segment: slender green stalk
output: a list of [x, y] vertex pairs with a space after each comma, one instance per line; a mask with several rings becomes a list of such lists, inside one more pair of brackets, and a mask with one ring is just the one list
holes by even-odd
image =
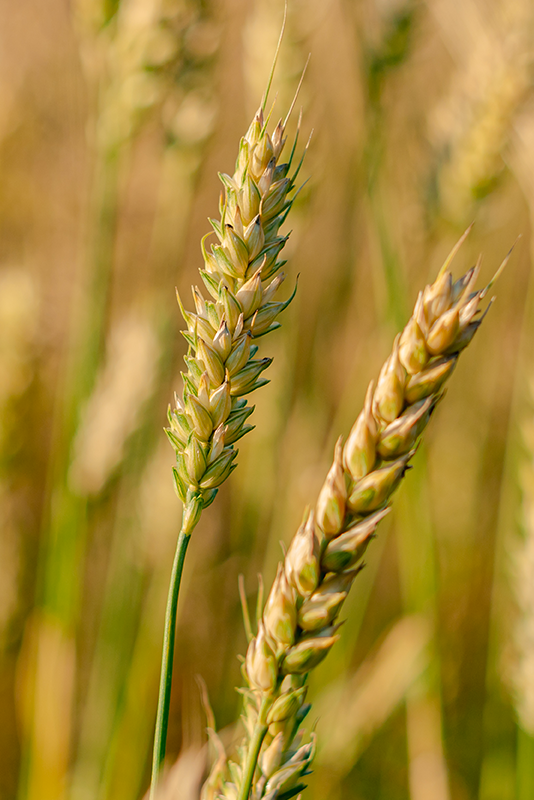
[[153, 754], [152, 776], [150, 792], [150, 800], [155, 797], [161, 768], [165, 755], [171, 691], [178, 598], [185, 557], [191, 533], [186, 533], [183, 526], [178, 538], [172, 570], [166, 611], [164, 633], [161, 671]]
[[272, 704], [271, 696], [268, 695], [263, 698], [251, 742], [249, 747], [242, 781], [238, 798], [238, 800], [248, 800], [262, 744], [268, 730], [268, 726], [266, 722], [266, 716], [269, 709]]
[[534, 737], [520, 726], [518, 726], [517, 758], [516, 777], [516, 800], [530, 800], [534, 795]]
[[83, 290], [75, 301], [75, 311], [72, 318], [61, 389], [54, 413], [50, 462], [47, 469], [46, 504], [37, 572], [37, 597], [38, 631], [42, 632], [50, 623], [58, 633], [54, 645], [56, 664], [53, 681], [43, 680], [43, 671], [50, 655], [43, 654], [43, 635], [36, 634], [36, 655], [30, 666], [27, 689], [35, 710], [46, 692], [49, 724], [64, 732], [63, 746], [51, 758], [43, 759], [40, 754], [40, 742], [47, 738], [48, 732], [39, 722], [38, 714], [32, 712], [31, 730], [24, 734], [22, 745], [21, 772], [18, 797], [22, 800], [31, 800], [45, 796], [64, 797], [64, 775], [68, 765], [72, 719], [72, 695], [66, 703], [62, 700], [66, 674], [71, 674], [65, 651], [73, 646], [75, 629], [80, 611], [81, 593], [87, 538], [87, 500], [72, 490], [68, 476], [79, 413], [93, 386], [99, 365], [104, 342], [118, 205], [119, 180], [122, 162], [116, 150], [102, 149], [96, 153], [91, 215], [91, 243], [83, 276]]
[[200, 273], [208, 293], [207, 301], [197, 286], [192, 287], [196, 313], [186, 311], [178, 295], [178, 302], [187, 327], [183, 334], [189, 346], [185, 361], [189, 371], [183, 375], [183, 393], [175, 396], [176, 407], [168, 412], [170, 427], [165, 430], [176, 453], [177, 464], [173, 471], [176, 490], [184, 505], [184, 517], [173, 572], [167, 610], [150, 798], [154, 798], [164, 754], [172, 676], [172, 652], [179, 585], [186, 544], [186, 537], [197, 523], [203, 509], [212, 503], [220, 487], [235, 468], [234, 461], [238, 451], [233, 445], [253, 427], [245, 422], [255, 408], [247, 405], [246, 395], [268, 382], [260, 377], [273, 358], [254, 359], [258, 348], [252, 341], [278, 328], [277, 318], [293, 299], [297, 287], [285, 302], [274, 302], [273, 298], [284, 278], [280, 270], [285, 262], [277, 260], [288, 238], [278, 235], [295, 198], [291, 196], [304, 156], [289, 177], [298, 139], [298, 128], [288, 163], [278, 164], [287, 138], [285, 130], [292, 107], [285, 120], [280, 120], [271, 137], [267, 131], [269, 116], [264, 117], [263, 102], [241, 143], [234, 175], [220, 175], [224, 188], [220, 206], [221, 220], [209, 220], [220, 243], [207, 248], [207, 234], [202, 240], [204, 267]]
[[[183, 377], [182, 397], [175, 395], [176, 409], [169, 408], [167, 435], [176, 453], [177, 464], [173, 471], [176, 490], [185, 507], [181, 538], [190, 533], [204, 509], [212, 503], [220, 487], [235, 468], [234, 460], [238, 452], [233, 445], [253, 427], [244, 423], [255, 408], [247, 405], [246, 395], [268, 382], [261, 376], [273, 358], [254, 359], [258, 349], [253, 340], [280, 327], [277, 318], [293, 299], [296, 287], [287, 301], [274, 303], [273, 299], [285, 276], [279, 271], [285, 262], [277, 260], [288, 238], [278, 235], [296, 197], [291, 197], [304, 155], [290, 176], [298, 138], [298, 129], [288, 162], [278, 164], [287, 138], [285, 130], [293, 105], [284, 121], [280, 120], [271, 137], [267, 131], [270, 115], [263, 115], [270, 82], [261, 105], [240, 145], [234, 175], [220, 175], [224, 188], [220, 204], [220, 220], [209, 220], [219, 243], [207, 246], [207, 234], [201, 244], [205, 267], [199, 271], [208, 294], [207, 300], [197, 286], [192, 287], [195, 313], [187, 311], [178, 295], [178, 302], [187, 327], [183, 334], [189, 346], [185, 361], [189, 371]], [[172, 650], [179, 585], [186, 544], [185, 537], [183, 544], [179, 540], [168, 602], [150, 798], [154, 798], [164, 754], [172, 675]]]

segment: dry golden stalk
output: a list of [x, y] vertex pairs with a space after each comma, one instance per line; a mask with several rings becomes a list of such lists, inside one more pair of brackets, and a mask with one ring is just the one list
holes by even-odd
[[529, 418], [523, 422], [522, 429], [524, 448], [524, 460], [521, 466], [520, 479], [522, 494], [522, 521], [523, 535], [516, 543], [513, 551], [512, 572], [513, 585], [518, 612], [514, 633], [514, 641], [516, 656], [510, 676], [515, 698], [516, 713], [521, 727], [530, 737], [534, 737], [534, 682], [533, 678], [534, 656], [534, 472], [534, 424], [532, 420], [532, 409], [534, 405], [534, 381], [531, 380], [529, 388]]
[[304, 703], [306, 674], [323, 660], [339, 637], [337, 618], [353, 581], [363, 565], [361, 560], [379, 522], [388, 512], [389, 501], [407, 469], [419, 437], [425, 427], [461, 352], [470, 342], [481, 322], [480, 304], [497, 276], [483, 290], [472, 291], [479, 272], [479, 263], [454, 283], [448, 267], [465, 234], [444, 264], [435, 282], [419, 294], [412, 316], [394, 344], [393, 351], [383, 367], [376, 387], [369, 386], [364, 408], [355, 423], [344, 447], [339, 439], [333, 461], [314, 510], [308, 511], [280, 566], [259, 623], [257, 635], [251, 639], [244, 664], [246, 737], [240, 752], [239, 763], [228, 762], [229, 776], [216, 800], [287, 799], [299, 793], [314, 754], [314, 741], [303, 745], [300, 724], [310, 707]]
[[[148, 319], [131, 315], [117, 323], [110, 334], [106, 362], [97, 378], [94, 390], [83, 411], [82, 420], [74, 442], [74, 456], [69, 473], [69, 482], [73, 490], [80, 495], [93, 495], [100, 492], [123, 458], [126, 442], [138, 424], [144, 405], [152, 393], [155, 381], [159, 347], [155, 332]], [[137, 387], [136, 393], [132, 393], [132, 385]]]
[[184, 531], [188, 534], [195, 525], [202, 509], [212, 502], [218, 489], [234, 468], [235, 442], [253, 428], [246, 421], [253, 410], [243, 396], [267, 383], [261, 376], [273, 359], [267, 358], [256, 359], [257, 347], [253, 340], [280, 327], [276, 319], [292, 300], [294, 293], [284, 302], [275, 301], [274, 297], [285, 276], [279, 271], [285, 262], [278, 260], [288, 236], [279, 236], [279, 230], [291, 207], [294, 197], [290, 198], [300, 166], [289, 176], [295, 151], [296, 139], [287, 163], [279, 163], [286, 139], [285, 132], [287, 120], [279, 122], [271, 136], [266, 130], [267, 124], [262, 105], [241, 142], [234, 175], [220, 175], [224, 189], [220, 204], [220, 221], [210, 220], [217, 241], [208, 248], [208, 234], [201, 240], [205, 267], [199, 271], [208, 293], [207, 300], [196, 286], [192, 288], [196, 312], [187, 312], [178, 298], [187, 329], [183, 334], [189, 345], [182, 397], [176, 397], [176, 408], [169, 412], [169, 427], [167, 433], [177, 455], [177, 465], [174, 474], [177, 491], [185, 506]]
[[2, 532], [0, 539], [0, 650], [5, 643], [4, 636], [8, 634], [10, 621], [19, 601], [20, 559], [22, 554], [23, 542], [13, 511], [15, 507], [12, 498], [13, 455], [21, 445], [20, 431], [22, 415], [21, 400], [29, 395], [34, 374], [38, 338], [39, 300], [37, 288], [29, 273], [19, 268], [4, 267], [0, 275], [0, 328], [2, 335], [0, 342], [0, 517]]

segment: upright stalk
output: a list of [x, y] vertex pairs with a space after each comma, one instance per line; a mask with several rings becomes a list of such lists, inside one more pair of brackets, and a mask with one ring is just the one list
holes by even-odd
[[[80, 410], [90, 394], [97, 374], [104, 343], [118, 206], [119, 180], [122, 162], [116, 149], [102, 148], [96, 154], [92, 204], [91, 245], [82, 279], [83, 288], [75, 302], [75, 312], [72, 318], [61, 393], [54, 414], [50, 461], [47, 472], [46, 506], [37, 571], [35, 654], [31, 661], [25, 689], [32, 705], [31, 728], [23, 733], [21, 774], [18, 797], [22, 800], [33, 800], [47, 796], [61, 798], [65, 793], [65, 776], [69, 763], [72, 729], [73, 673], [74, 633], [79, 615], [87, 539], [87, 500], [71, 489], [68, 475]], [[49, 725], [62, 731], [62, 741], [53, 757], [42, 759], [42, 742], [47, 739]], [[43, 678], [46, 665], [54, 662], [53, 681]], [[46, 714], [39, 714], [39, 708], [46, 708]]]
[[172, 570], [166, 610], [158, 703], [154, 742], [151, 786], [150, 791], [150, 800], [154, 800], [156, 795], [159, 777], [166, 750], [166, 743], [171, 693], [175, 638], [178, 598], [184, 561], [191, 534], [184, 531], [183, 525], [178, 538]]
[[516, 783], [516, 800], [528, 800], [534, 796], [534, 737], [518, 724]]
[[207, 244], [208, 234], [200, 242], [205, 267], [199, 271], [207, 293], [207, 299], [196, 285], [192, 287], [195, 312], [187, 311], [178, 295], [178, 301], [187, 329], [183, 334], [189, 346], [185, 361], [188, 371], [183, 375], [183, 393], [175, 396], [175, 409], [169, 407], [167, 435], [176, 453], [176, 465], [173, 469], [176, 490], [184, 505], [184, 517], [176, 554], [167, 609], [150, 797], [154, 798], [164, 754], [172, 675], [172, 662], [178, 590], [189, 533], [198, 521], [201, 511], [212, 503], [219, 488], [235, 468], [236, 442], [253, 428], [245, 422], [255, 407], [247, 405], [246, 395], [268, 382], [261, 376], [273, 358], [254, 359], [258, 349], [253, 340], [279, 327], [277, 318], [293, 299], [297, 287], [285, 302], [277, 302], [273, 299], [284, 278], [280, 270], [285, 262], [277, 260], [288, 238], [278, 233], [295, 199], [293, 193], [304, 156], [295, 167], [293, 161], [297, 144], [299, 127], [287, 162], [279, 163], [287, 137], [285, 131], [293, 106], [284, 120], [280, 120], [271, 136], [267, 131], [270, 114], [264, 115], [271, 78], [262, 103], [240, 145], [234, 175], [220, 175], [224, 188], [220, 204], [220, 220], [209, 220], [219, 243]]

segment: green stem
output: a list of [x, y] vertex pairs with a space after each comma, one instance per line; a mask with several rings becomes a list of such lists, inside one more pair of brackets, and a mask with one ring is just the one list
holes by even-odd
[[518, 726], [517, 761], [516, 796], [517, 800], [530, 800], [534, 795], [534, 737], [528, 733], [520, 726]]
[[266, 721], [267, 713], [272, 703], [271, 695], [266, 695], [263, 699], [260, 708], [252, 739], [248, 751], [246, 763], [243, 778], [238, 796], [238, 800], [248, 800], [259, 755], [262, 744], [268, 729]]
[[158, 706], [155, 731], [153, 755], [152, 776], [150, 791], [150, 800], [155, 798], [161, 769], [165, 756], [172, 681], [172, 677], [178, 598], [184, 561], [191, 532], [185, 533], [183, 526], [178, 538], [172, 571], [166, 610]]

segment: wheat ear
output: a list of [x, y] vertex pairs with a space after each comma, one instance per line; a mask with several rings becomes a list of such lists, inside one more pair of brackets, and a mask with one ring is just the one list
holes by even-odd
[[[178, 301], [187, 327], [183, 334], [190, 348], [186, 357], [187, 373], [182, 373], [184, 385], [182, 396], [177, 396], [174, 410], [169, 409], [167, 434], [176, 452], [177, 466], [174, 470], [176, 489], [184, 505], [183, 530], [189, 534], [198, 521], [201, 511], [213, 501], [218, 488], [234, 469], [235, 443], [253, 427], [245, 423], [253, 410], [244, 396], [268, 382], [261, 375], [271, 362], [271, 358], [254, 359], [258, 349], [253, 340], [278, 328], [277, 316], [291, 303], [294, 293], [284, 303], [273, 300], [284, 278], [280, 270], [285, 262], [278, 259], [288, 237], [278, 234], [294, 200], [288, 196], [294, 188], [300, 165], [289, 175], [295, 151], [296, 139], [287, 163], [279, 163], [286, 139], [284, 122], [280, 121], [271, 137], [267, 131], [263, 108], [260, 108], [241, 142], [234, 175], [220, 175], [224, 189], [220, 204], [221, 220], [210, 220], [213, 231], [202, 239], [204, 266], [200, 273], [208, 294], [207, 300], [197, 286], [192, 287], [195, 312], [186, 311], [179, 297]], [[207, 248], [207, 238], [214, 233], [218, 241]]]
[[382, 368], [376, 387], [370, 383], [364, 406], [343, 446], [341, 439], [336, 444], [334, 460], [313, 510], [308, 510], [279, 568], [259, 622], [257, 635], [250, 640], [244, 665], [246, 738], [240, 750], [239, 763], [217, 764], [203, 788], [202, 800], [271, 800], [294, 797], [303, 787], [302, 780], [314, 756], [314, 738], [303, 745], [300, 724], [311, 706], [305, 704], [307, 673], [322, 661], [339, 636], [336, 620], [353, 581], [362, 567], [362, 558], [380, 520], [388, 513], [388, 503], [406, 471], [417, 442], [443, 392], [443, 387], [454, 369], [461, 351], [469, 344], [482, 321], [479, 306], [498, 274], [484, 290], [472, 291], [479, 272], [479, 263], [454, 283], [448, 267], [466, 232], [443, 266], [435, 282], [419, 294], [412, 317], [394, 343], [392, 352]]
[[255, 359], [257, 348], [253, 340], [279, 327], [277, 317], [289, 305], [296, 291], [284, 303], [273, 299], [284, 278], [279, 257], [288, 237], [279, 235], [279, 230], [290, 210], [296, 195], [291, 196], [304, 155], [290, 176], [298, 138], [299, 126], [287, 163], [279, 163], [286, 141], [285, 131], [292, 108], [284, 121], [280, 120], [271, 136], [267, 130], [270, 115], [265, 116], [265, 108], [272, 73], [263, 101], [240, 145], [234, 175], [220, 175], [224, 190], [220, 197], [220, 220], [210, 220], [217, 242], [208, 248], [206, 234], [201, 244], [205, 267], [199, 271], [209, 296], [205, 298], [197, 286], [192, 287], [195, 312], [186, 311], [178, 295], [178, 302], [188, 329], [182, 332], [189, 346], [185, 360], [188, 372], [183, 373], [183, 391], [173, 410], [169, 407], [167, 435], [176, 452], [177, 466], [173, 468], [176, 490], [185, 507], [172, 570], [165, 622], [162, 663], [152, 769], [151, 798], [155, 796], [158, 779], [165, 753], [171, 687], [175, 629], [179, 588], [188, 542], [202, 512], [214, 499], [220, 486], [235, 468], [236, 442], [253, 427], [246, 423], [254, 407], [248, 405], [244, 396], [268, 382], [260, 376], [273, 360], [269, 358]]

